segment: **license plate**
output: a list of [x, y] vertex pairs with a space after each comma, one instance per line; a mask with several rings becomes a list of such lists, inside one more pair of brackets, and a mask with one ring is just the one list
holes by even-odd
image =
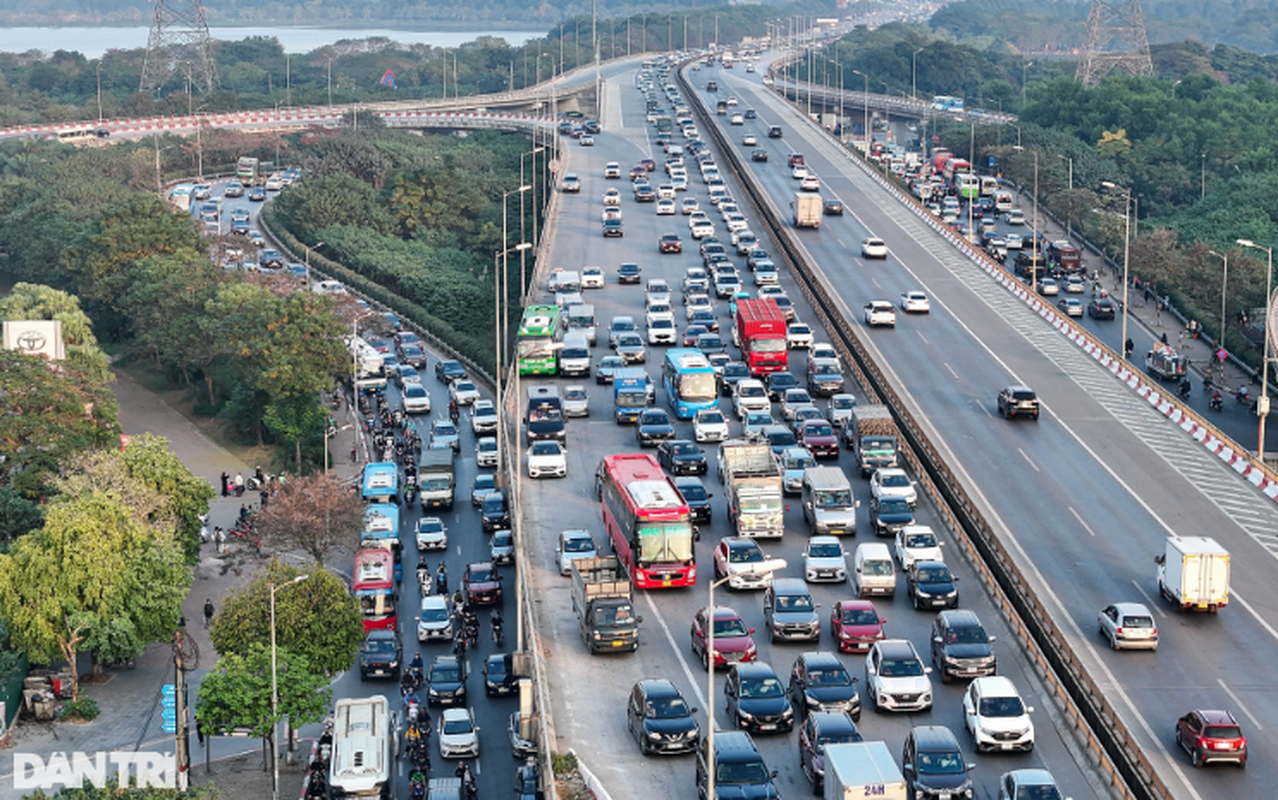
[[762, 724], [758, 727], [760, 731], [767, 731], [776, 730], [777, 726], [776, 724]]
[[612, 647], [617, 648], [623, 647], [626, 643], [622, 640], [613, 640]]
[[668, 579], [662, 581], [662, 586], [665, 587], [669, 588], [668, 587], [672, 586], [672, 581]]
[[1001, 743], [999, 747], [1003, 750], [1010, 750], [1014, 747], [1012, 743]]
[[829, 531], [830, 535], [842, 535], [845, 533], [844, 529], [832, 529]]

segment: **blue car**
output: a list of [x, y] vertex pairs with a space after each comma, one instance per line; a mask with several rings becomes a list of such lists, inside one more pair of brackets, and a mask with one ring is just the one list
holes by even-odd
[[935, 608], [955, 608], [958, 604], [957, 580], [942, 561], [919, 561], [914, 563], [907, 573], [907, 593], [916, 609], [924, 610]]
[[888, 497], [871, 498], [870, 512], [871, 522], [875, 533], [880, 536], [893, 536], [901, 529], [915, 524], [914, 516], [907, 501], [903, 498], [886, 496]]

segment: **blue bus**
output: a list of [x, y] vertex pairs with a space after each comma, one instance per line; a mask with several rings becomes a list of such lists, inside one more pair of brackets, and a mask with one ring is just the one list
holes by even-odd
[[360, 549], [384, 549], [392, 553], [394, 560], [394, 577], [397, 584], [402, 580], [402, 546], [400, 538], [400, 508], [396, 505], [388, 503], [373, 503], [367, 506], [364, 516], [360, 545]]
[[700, 350], [686, 348], [673, 348], [667, 351], [662, 370], [663, 382], [669, 404], [679, 419], [692, 419], [698, 410], [718, 405], [718, 384], [714, 368]]
[[647, 373], [642, 367], [627, 367], [616, 370], [613, 383], [614, 401], [614, 415], [618, 424], [634, 424], [637, 420], [638, 416], [649, 404], [652, 391]]
[[399, 475], [399, 469], [395, 463], [387, 462], [375, 462], [367, 464], [363, 469], [362, 482], [362, 496], [366, 503], [398, 503]]

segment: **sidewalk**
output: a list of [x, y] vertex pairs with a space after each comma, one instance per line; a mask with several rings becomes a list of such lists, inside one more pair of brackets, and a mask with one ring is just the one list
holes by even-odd
[[[13, 747], [0, 752], [0, 800], [15, 800], [28, 792], [13, 789], [14, 751], [48, 756], [54, 752], [132, 750], [173, 751], [174, 737], [161, 731], [160, 698], [162, 684], [175, 682], [170, 645], [153, 643], [132, 668], [106, 669], [107, 682], [99, 684], [82, 683], [81, 694], [95, 699], [102, 714], [90, 724], [18, 722], [12, 730]], [[220, 472], [251, 474], [253, 468], [216, 443], [164, 401], [123, 373], [118, 373], [114, 388], [119, 402], [122, 431], [133, 436], [148, 432], [167, 438], [172, 449], [193, 474], [208, 481], [218, 493], [210, 504], [208, 527], [229, 528], [238, 515], [240, 505], [253, 497], [222, 497], [218, 485]], [[188, 629], [198, 648], [198, 667], [187, 674], [192, 704], [201, 678], [216, 664], [217, 655], [202, 622], [204, 601], [210, 598], [218, 610], [228, 593], [249, 580], [253, 563], [218, 558], [211, 543], [204, 546], [200, 562], [193, 569], [193, 585], [182, 606]], [[343, 478], [353, 476], [359, 467], [350, 463], [349, 452], [354, 443], [354, 428], [339, 432], [330, 445], [337, 455], [332, 469]], [[261, 752], [259, 739], [216, 739], [211, 757], [216, 761], [247, 752], [251, 761]], [[193, 772], [204, 783], [204, 748], [191, 736]], [[246, 775], [261, 775], [262, 789], [248, 796], [267, 796], [270, 791], [270, 774], [236, 769], [236, 787]], [[294, 796], [293, 779], [280, 787], [283, 796]], [[81, 676], [85, 675], [90, 663], [86, 655], [81, 662]], [[344, 425], [347, 412], [343, 410], [337, 417]], [[214, 764], [214, 781], [220, 767]]]

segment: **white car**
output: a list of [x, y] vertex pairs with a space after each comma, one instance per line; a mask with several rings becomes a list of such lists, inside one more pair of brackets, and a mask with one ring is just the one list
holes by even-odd
[[698, 410], [693, 419], [694, 438], [697, 443], [710, 442], [721, 442], [726, 440], [730, 433], [727, 420], [720, 409], [717, 406]]
[[690, 215], [699, 209], [699, 203], [695, 198], [689, 197], [688, 198], [684, 198], [681, 204], [681, 213], [684, 215]]
[[677, 332], [673, 314], [665, 313], [657, 314], [650, 313], [647, 316], [646, 329], [648, 345], [675, 344], [677, 337]]
[[927, 295], [919, 290], [903, 292], [900, 297], [900, 307], [907, 313], [930, 313], [930, 301]]
[[867, 303], [863, 310], [865, 323], [869, 326], [885, 326], [894, 327], [896, 320], [895, 310], [890, 302], [880, 300]]
[[787, 341], [787, 347], [790, 349], [805, 349], [810, 347], [814, 340], [814, 335], [810, 326], [804, 323], [794, 322], [788, 325], [786, 337]]
[[528, 471], [529, 477], [534, 478], [542, 477], [547, 475], [555, 477], [566, 477], [566, 454], [562, 444], [553, 440], [539, 440], [533, 442], [529, 451], [528, 462]]
[[883, 240], [876, 237], [869, 237], [861, 241], [861, 256], [864, 258], [875, 258], [886, 259], [888, 255], [887, 245]]
[[809, 349], [809, 360], [824, 359], [830, 359], [841, 363], [837, 350], [829, 342], [819, 342], [813, 344]]
[[730, 125], [738, 126], [744, 124], [744, 116], [741, 114], [733, 114], [730, 118]]
[[895, 556], [902, 569], [908, 571], [916, 562], [929, 561], [943, 561], [942, 545], [930, 527], [921, 525], [905, 526], [895, 535], [894, 550]]
[[701, 293], [694, 293], [687, 296], [685, 301], [687, 318], [690, 320], [695, 311], [713, 311], [713, 303], [707, 294]]
[[839, 538], [834, 536], [814, 536], [809, 538], [803, 552], [804, 572], [806, 582], [831, 582], [842, 583], [847, 580], [847, 555]]
[[771, 402], [766, 388], [762, 381], [751, 378], [738, 381], [734, 390], [733, 401], [734, 409], [738, 417], [744, 419], [747, 412], [753, 411], [771, 414]]
[[802, 164], [797, 164], [792, 169], [792, 177], [797, 180], [801, 180], [809, 175], [808, 168]]
[[450, 385], [449, 390], [452, 400], [460, 406], [468, 405], [480, 398], [480, 393], [476, 385], [469, 379], [454, 380]]
[[691, 235], [694, 239], [701, 239], [714, 235], [714, 224], [707, 219], [694, 222], [690, 227]]
[[801, 180], [800, 189], [807, 192], [816, 192], [820, 190], [820, 183], [818, 177], [812, 174], [809, 174]]
[[1054, 278], [1040, 278], [1038, 285], [1038, 290], [1041, 295], [1046, 296], [1057, 296], [1059, 293], [1059, 285]]
[[656, 214], [660, 216], [675, 215], [677, 211], [677, 207], [674, 201], [670, 199], [661, 199], [656, 204]]
[[405, 413], [412, 414], [429, 413], [431, 409], [430, 396], [421, 383], [408, 383], [401, 393], [401, 397]]
[[745, 216], [737, 212], [733, 212], [726, 217], [725, 222], [728, 231], [732, 233], [749, 230], [749, 222]]
[[1005, 248], [1008, 250], [1020, 250], [1023, 245], [1023, 240], [1021, 234], [1009, 233], [1004, 236], [1005, 244]]
[[606, 206], [617, 206], [621, 205], [621, 196], [619, 190], [610, 187], [603, 195], [603, 204]]
[[496, 432], [498, 424], [498, 414], [493, 400], [476, 400], [472, 405], [471, 416], [472, 432], [477, 435]]
[[499, 461], [498, 442], [496, 436], [485, 436], [478, 439], [475, 448], [477, 466], [482, 467], [496, 467]]
[[577, 384], [565, 386], [562, 399], [564, 415], [568, 417], [584, 417], [589, 415], [589, 397], [584, 385]]
[[417, 637], [420, 644], [433, 640], [451, 641], [453, 637], [453, 627], [448, 595], [442, 594], [432, 594], [421, 599], [421, 606], [417, 621]]
[[993, 751], [1031, 751], [1034, 746], [1034, 726], [1029, 716], [1034, 709], [1025, 705], [1011, 680], [1007, 676], [995, 675], [974, 678], [964, 696], [963, 709], [965, 727], [972, 736], [978, 752]]
[[753, 134], [747, 134], [743, 136], [742, 143], [746, 146], [757, 146], [757, 137]]
[[447, 549], [448, 544], [447, 529], [440, 517], [422, 517], [417, 521], [415, 537], [418, 551], [427, 550]]
[[617, 179], [621, 177], [621, 165], [617, 162], [608, 162], [605, 167], [605, 178], [610, 179]]
[[897, 497], [905, 499], [911, 508], [916, 507], [918, 498], [916, 484], [902, 468], [879, 468], [873, 474], [870, 480], [871, 493], [874, 498]]
[[479, 758], [479, 747], [478, 728], [472, 709], [468, 708], [446, 708], [439, 717], [438, 732], [439, 750], [442, 758], [464, 758], [468, 757]]
[[559, 536], [556, 548], [556, 562], [561, 575], [570, 575], [573, 562], [579, 559], [597, 557], [597, 551], [590, 533], [585, 530], [574, 529], [562, 531]]
[[1085, 282], [1080, 275], [1071, 275], [1067, 277], [1065, 285], [1065, 292], [1073, 294], [1082, 294], [1085, 290]]
[[865, 662], [865, 679], [866, 701], [873, 709], [912, 712], [930, 710], [933, 700], [933, 691], [929, 675], [932, 670], [925, 665], [910, 641], [903, 639], [885, 639], [877, 641], [871, 646]]
[[581, 285], [583, 289], [604, 289], [605, 281], [602, 268], [595, 266], [586, 266], [581, 271]]
[[1108, 641], [1112, 649], [1145, 649], [1156, 650], [1158, 645], [1158, 631], [1149, 608], [1140, 603], [1120, 602], [1109, 605], [1098, 614], [1098, 630]]
[[1006, 213], [1006, 222], [1010, 225], [1025, 225], [1025, 217], [1024, 213], [1021, 209], [1015, 208]]

